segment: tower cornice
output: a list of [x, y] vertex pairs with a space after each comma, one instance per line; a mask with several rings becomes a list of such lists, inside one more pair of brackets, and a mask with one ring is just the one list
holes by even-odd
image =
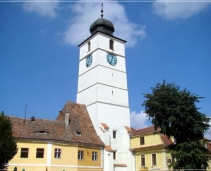
[[79, 47], [90, 39], [90, 38], [95, 36], [96, 34], [100, 33], [107, 36], [121, 41], [125, 43], [128, 42], [124, 40], [114, 36], [108, 35], [110, 34], [105, 34], [104, 32], [98, 31], [96, 32], [95, 33], [91, 35], [81, 43], [77, 46]]

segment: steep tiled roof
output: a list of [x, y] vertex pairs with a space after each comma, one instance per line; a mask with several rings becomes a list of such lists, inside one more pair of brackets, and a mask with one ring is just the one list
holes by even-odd
[[105, 123], [101, 123], [101, 124], [104, 128], [105, 129], [109, 129], [109, 126]]
[[148, 127], [140, 129], [135, 129], [137, 130], [133, 129], [131, 130], [133, 130], [132, 135], [133, 136], [143, 135], [150, 134], [157, 132], [161, 131], [160, 130], [160, 129], [159, 127], [156, 131], [154, 127], [155, 126], [152, 126]]
[[105, 149], [110, 152], [113, 152], [117, 150], [114, 150], [110, 147], [112, 146], [106, 145], [105, 144]]
[[126, 126], [124, 126], [127, 131], [131, 133], [132, 131], [132, 129], [130, 127]]
[[[51, 140], [68, 142], [83, 143], [93, 145], [105, 146], [97, 135], [93, 126], [91, 120], [87, 111], [85, 105], [74, 103], [68, 101], [60, 112], [56, 120], [35, 119], [33, 122], [29, 119], [24, 120], [23, 118], [14, 117], [10, 117], [12, 122], [13, 128], [13, 135], [15, 138], [24, 139]], [[67, 124], [66, 126], [65, 119], [65, 114], [69, 112], [69, 118]], [[66, 117], [67, 119], [67, 114]]]
[[173, 143], [172, 139], [167, 137], [167, 136], [161, 134], [160, 136], [162, 141], [163, 141], [163, 142], [165, 146], [169, 146], [169, 145], [173, 144]]

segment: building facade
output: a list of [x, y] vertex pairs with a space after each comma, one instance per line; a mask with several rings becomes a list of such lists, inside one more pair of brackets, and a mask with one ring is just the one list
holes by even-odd
[[169, 170], [168, 165], [171, 161], [172, 160], [171, 156], [167, 151], [168, 146], [172, 144], [173, 143], [173, 139], [172, 138], [168, 139], [169, 138], [159, 133], [160, 130], [155, 130], [153, 125], [149, 127], [143, 128], [144, 129], [133, 130], [131, 137], [131, 151], [134, 153], [135, 157], [135, 171], [154, 170]]
[[52, 171], [56, 170], [67, 171], [103, 171], [103, 152], [104, 144], [97, 135], [88, 114], [85, 106], [71, 102], [67, 102], [63, 109], [60, 112], [56, 120], [48, 120], [32, 118], [30, 119], [25, 119], [14, 117], [10, 117], [13, 127], [13, 135], [16, 139], [18, 148], [18, 152], [14, 157], [9, 163], [8, 171], [13, 170], [16, 166], [17, 170], [34, 171]]

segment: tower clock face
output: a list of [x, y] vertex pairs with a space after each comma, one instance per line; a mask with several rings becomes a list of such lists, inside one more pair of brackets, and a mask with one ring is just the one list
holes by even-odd
[[86, 59], [86, 67], [90, 67], [92, 63], [92, 56], [90, 54]]
[[115, 66], [117, 64], [117, 60], [116, 56], [112, 54], [108, 54], [107, 56], [107, 60], [110, 65]]

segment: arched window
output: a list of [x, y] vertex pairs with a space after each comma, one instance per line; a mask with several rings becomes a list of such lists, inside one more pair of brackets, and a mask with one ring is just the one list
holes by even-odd
[[91, 47], [91, 42], [89, 40], [88, 45], [88, 51], [90, 51]]
[[110, 40], [109, 44], [109, 48], [112, 50], [114, 50], [114, 41], [112, 40]]

